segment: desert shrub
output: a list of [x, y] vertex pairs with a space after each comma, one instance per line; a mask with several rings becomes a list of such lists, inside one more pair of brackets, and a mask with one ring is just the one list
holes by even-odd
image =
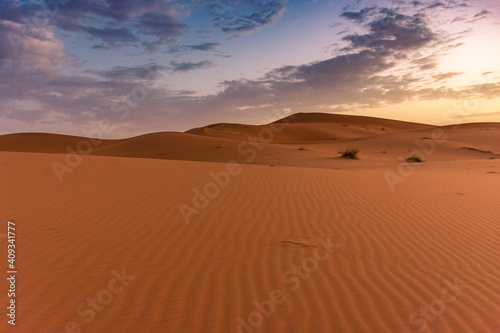
[[412, 155], [412, 156], [407, 158], [406, 161], [410, 163], [419, 163], [423, 162], [422, 158], [417, 155]]
[[358, 159], [357, 155], [358, 153], [358, 149], [345, 149], [344, 151], [338, 152], [341, 156], [341, 158], [347, 158], [354, 159]]

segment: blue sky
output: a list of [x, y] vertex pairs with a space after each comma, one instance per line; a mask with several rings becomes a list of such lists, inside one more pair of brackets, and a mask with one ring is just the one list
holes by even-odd
[[112, 123], [114, 130], [106, 137], [119, 138], [157, 131], [184, 131], [191, 128], [217, 122], [266, 123], [287, 112], [322, 112], [364, 115], [437, 124], [500, 120], [500, 48], [499, 43], [500, 2], [491, 0], [395, 0], [373, 1], [248, 0], [224, 1], [199, 0], [185, 1], [144, 0], [98, 1], [49, 0], [44, 1], [0, 1], [0, 134], [19, 132], [47, 132], [77, 135], [98, 128], [103, 121]]

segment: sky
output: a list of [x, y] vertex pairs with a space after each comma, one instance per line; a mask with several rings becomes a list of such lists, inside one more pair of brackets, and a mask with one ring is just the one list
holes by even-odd
[[180, 131], [215, 123], [265, 124], [296, 112], [317, 112], [371, 116], [440, 125], [473, 122], [500, 122], [500, 0], [336, 0], [176, 0], [50, 0], [42, 1], [0, 0], [0, 134], [27, 132], [44, 132], [84, 136], [106, 126], [105, 138], [121, 138], [159, 131]]

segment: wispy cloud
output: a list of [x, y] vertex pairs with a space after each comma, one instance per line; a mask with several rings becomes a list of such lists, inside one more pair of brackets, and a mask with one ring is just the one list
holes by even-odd
[[180, 23], [177, 19], [166, 14], [148, 12], [138, 17], [137, 21], [137, 25], [139, 32], [147, 35], [151, 35], [160, 38], [158, 39], [163, 39], [174, 36], [179, 35], [183, 30], [188, 27], [184, 24]]
[[475, 14], [473, 18], [475, 19], [486, 16], [492, 13], [488, 10], [483, 10], [479, 12], [480, 13]]
[[285, 9], [284, 0], [225, 0], [221, 1], [211, 1], [209, 5], [209, 12], [213, 19], [214, 24], [223, 31], [229, 33], [239, 33], [252, 31], [276, 21], [281, 15]]
[[113, 28], [107, 27], [103, 28], [87, 27], [81, 27], [81, 30], [93, 37], [101, 41], [103, 44], [96, 45], [95, 48], [109, 48], [119, 46], [127, 45], [131, 45], [139, 41], [138, 37], [133, 34], [129, 29], [123, 27], [121, 28]]
[[219, 42], [206, 42], [208, 43], [204, 43], [195, 45], [188, 45], [185, 47], [192, 50], [203, 51], [213, 51], [217, 49], [222, 44]]
[[107, 79], [118, 80], [123, 80], [132, 81], [148, 79], [149, 80], [153, 79], [158, 78], [161, 73], [166, 71], [167, 67], [153, 63], [149, 64], [134, 66], [127, 67], [123, 66], [119, 66], [106, 70], [100, 70], [98, 71], [94, 70], [89, 72], [100, 76]]
[[450, 79], [456, 76], [461, 75], [464, 73], [462, 72], [449, 72], [447, 73], [443, 73], [435, 75], [433, 77], [435, 81], [442, 81]]
[[367, 7], [357, 12], [355, 11], [345, 11], [339, 16], [349, 19], [360, 22], [364, 21], [367, 17], [369, 13], [373, 11], [377, 7]]
[[194, 62], [181, 62], [171, 61], [170, 64], [170, 69], [174, 72], [187, 72], [199, 69], [204, 69], [209, 68], [214, 66], [214, 63], [210, 61], [204, 60], [206, 61]]
[[168, 53], [177, 53], [189, 51], [206, 51], [204, 52], [214, 51], [218, 49], [222, 44], [221, 42], [208, 42], [204, 43], [191, 45], [179, 45], [171, 46], [168, 51]]

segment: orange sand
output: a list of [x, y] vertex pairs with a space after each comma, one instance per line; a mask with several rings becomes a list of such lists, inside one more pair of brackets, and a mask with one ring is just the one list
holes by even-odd
[[[361, 117], [317, 115], [299, 115], [288, 122], [276, 122], [274, 127], [219, 124], [183, 133], [156, 133], [129, 139], [103, 141], [71, 168], [67, 166], [66, 146], [76, 148], [83, 138], [43, 134], [21, 134], [0, 136], [0, 204], [2, 271], [7, 272], [6, 232], [8, 219], [16, 223], [17, 253], [16, 327], [7, 324], [7, 279], [0, 279], [3, 309], [0, 332], [323, 332], [419, 332], [500, 332], [500, 204], [500, 124], [493, 123], [440, 127]], [[337, 152], [349, 148], [359, 148], [359, 160], [339, 159]], [[271, 129], [273, 142], [250, 144], [249, 137], [269, 134]], [[426, 162], [409, 164], [400, 161], [416, 151]], [[58, 178], [53, 169], [54, 162], [72, 169]], [[95, 309], [87, 302], [96, 299]]]

